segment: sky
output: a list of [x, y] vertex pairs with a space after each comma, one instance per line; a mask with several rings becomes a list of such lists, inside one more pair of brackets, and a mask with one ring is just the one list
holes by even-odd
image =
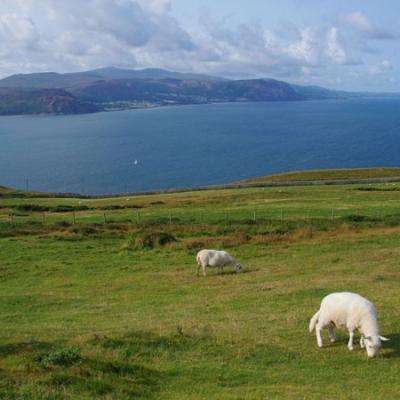
[[394, 0], [4, 0], [0, 0], [0, 77], [21, 73], [53, 71], [60, 72], [72, 72], [111, 66], [136, 69], [147, 68], [162, 68], [182, 72], [196, 72], [236, 79], [261, 78], [273, 78], [304, 85], [318, 85], [336, 89], [370, 91], [400, 91], [400, 0]]

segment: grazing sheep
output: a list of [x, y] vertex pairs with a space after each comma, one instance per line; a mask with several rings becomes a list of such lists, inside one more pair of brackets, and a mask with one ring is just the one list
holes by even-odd
[[210, 250], [204, 249], [199, 251], [196, 257], [198, 267], [197, 270], [197, 276], [199, 276], [200, 267], [201, 269], [202, 267], [203, 275], [206, 276], [206, 267], [214, 267], [218, 268], [218, 272], [223, 272], [223, 267], [227, 265], [231, 265], [235, 267], [237, 273], [241, 272], [242, 268], [240, 264], [230, 255], [226, 251]]
[[311, 333], [315, 327], [318, 346], [323, 347], [321, 335], [321, 330], [327, 326], [329, 337], [332, 343], [335, 339], [333, 331], [334, 327], [344, 327], [348, 329], [349, 333], [349, 339], [348, 346], [349, 350], [353, 350], [353, 343], [354, 331], [358, 330], [361, 334], [360, 344], [361, 348], [366, 348], [368, 357], [373, 357], [377, 355], [381, 346], [381, 342], [390, 340], [379, 335], [379, 331], [376, 311], [375, 307], [370, 301], [359, 295], [353, 293], [344, 292], [340, 293], [333, 293], [327, 296], [323, 299], [319, 310], [310, 320], [309, 329]]

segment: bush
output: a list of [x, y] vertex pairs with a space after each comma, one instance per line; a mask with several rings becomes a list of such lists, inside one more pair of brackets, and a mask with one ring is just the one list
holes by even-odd
[[144, 208], [140, 205], [136, 205], [128, 204], [126, 205], [106, 205], [98, 207], [98, 209], [103, 210], [116, 210], [133, 209], [137, 209]]
[[56, 221], [54, 224], [55, 226], [63, 228], [66, 228], [71, 226], [71, 223], [66, 221]]
[[77, 363], [81, 361], [81, 357], [79, 348], [73, 347], [67, 347], [62, 349], [61, 349], [48, 353], [44, 355], [40, 356], [38, 360], [41, 365], [48, 367], [52, 365], [69, 366]]
[[137, 236], [133, 235], [121, 246], [120, 250], [125, 251], [132, 251], [146, 249], [152, 249], [158, 247], [162, 247], [167, 245], [171, 243], [177, 242], [177, 239], [173, 236], [167, 233], [159, 232], [154, 233], [145, 234]]
[[177, 241], [175, 237], [169, 234], [165, 233], [151, 233], [153, 234], [146, 235], [143, 240], [143, 246], [149, 248], [153, 248], [157, 246], [164, 246], [170, 243], [176, 242]]
[[87, 206], [83, 205], [76, 206], [68, 205], [57, 205], [53, 207], [49, 206], [44, 206], [36, 204], [18, 204], [14, 209], [15, 213], [22, 212], [63, 212], [82, 211], [90, 209]]
[[373, 218], [366, 216], [354, 214], [350, 215], [349, 215], [342, 217], [343, 220], [347, 222], [354, 222], [358, 223], [363, 222], [370, 222], [374, 221], [374, 218]]
[[199, 241], [196, 240], [192, 241], [188, 241], [186, 244], [186, 248], [190, 250], [199, 250], [205, 248], [205, 243], [203, 241]]
[[19, 205], [18, 205], [13, 209], [17, 212], [26, 212], [31, 211], [42, 212], [49, 211], [49, 207], [37, 205], [38, 204], [21, 204]]
[[66, 205], [56, 205], [52, 210], [52, 211], [57, 212], [63, 212], [80, 211], [87, 210], [90, 209], [86, 206], [82, 205], [78, 206]]
[[85, 236], [87, 236], [92, 235], [97, 233], [97, 231], [93, 226], [85, 225], [80, 225], [73, 227], [71, 230], [73, 233], [78, 234]]

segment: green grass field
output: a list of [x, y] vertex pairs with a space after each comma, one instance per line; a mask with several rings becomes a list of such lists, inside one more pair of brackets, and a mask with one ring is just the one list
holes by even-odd
[[[0, 399], [343, 399], [398, 399], [400, 391], [400, 298], [399, 294], [400, 224], [400, 183], [387, 184], [233, 189], [99, 199], [58, 198], [0, 189], [0, 320]], [[377, 359], [368, 360], [364, 350], [347, 351], [347, 333], [338, 330], [338, 343], [326, 347], [318, 350], [314, 335], [308, 334], [308, 322], [325, 294], [341, 290], [355, 291], [371, 299], [377, 306], [382, 334], [391, 338]], [[208, 277], [196, 277], [195, 253], [203, 247], [226, 249], [242, 263], [246, 272], [237, 275], [229, 268], [221, 276], [210, 270]]]
[[303, 181], [328, 180], [349, 180], [368, 179], [400, 177], [400, 168], [356, 168], [354, 169], [328, 169], [290, 172], [269, 176], [264, 176], [241, 181], [244, 183], [257, 183], [280, 182]]

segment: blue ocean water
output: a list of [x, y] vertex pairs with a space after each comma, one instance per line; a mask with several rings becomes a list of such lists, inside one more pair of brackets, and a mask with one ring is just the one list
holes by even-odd
[[0, 118], [0, 185], [46, 191], [69, 192], [88, 194], [103, 194], [216, 184], [252, 177], [287, 171], [324, 168], [385, 166], [400, 166], [400, 99], [359, 99], [357, 100], [215, 104], [172, 107], [69, 116], [17, 116]]

